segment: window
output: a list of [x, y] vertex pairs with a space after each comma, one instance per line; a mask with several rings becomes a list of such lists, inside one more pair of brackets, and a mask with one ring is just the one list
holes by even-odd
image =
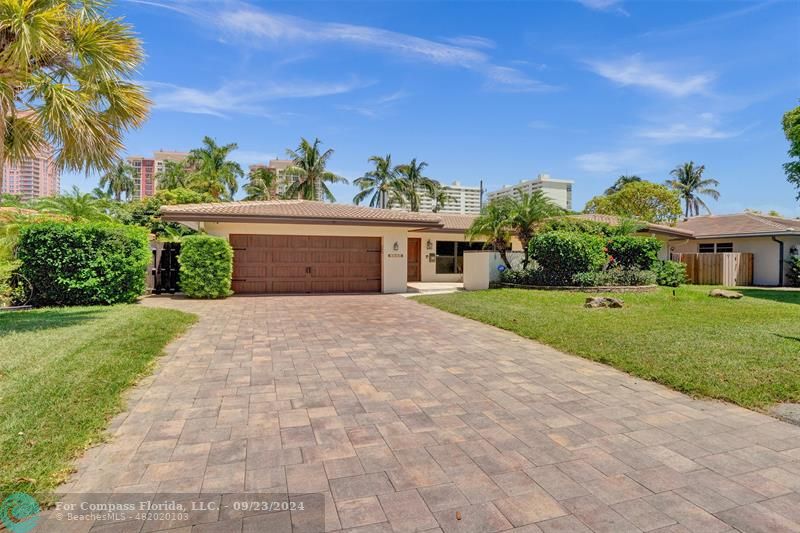
[[717, 243], [716, 246], [716, 252], [719, 253], [728, 253], [733, 252], [733, 243]]
[[733, 252], [733, 243], [700, 243], [698, 249], [699, 253], [728, 253]]
[[467, 250], [483, 250], [484, 244], [480, 242], [444, 241], [436, 241], [436, 274], [459, 274], [463, 272], [463, 253]]
[[699, 245], [699, 250], [698, 248], [699, 253], [714, 253], [715, 249], [715, 247], [714, 243], [702, 243], [700, 244]]

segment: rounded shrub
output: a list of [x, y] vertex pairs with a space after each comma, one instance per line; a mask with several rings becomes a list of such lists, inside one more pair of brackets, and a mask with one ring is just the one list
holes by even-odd
[[641, 270], [637, 268], [627, 269], [617, 267], [595, 272], [589, 272], [579, 273], [573, 276], [572, 281], [574, 285], [579, 286], [591, 287], [620, 286], [633, 286], [656, 285], [656, 273], [649, 270]]
[[629, 269], [651, 270], [658, 259], [658, 253], [663, 245], [658, 239], [651, 237], [634, 236], [626, 235], [624, 236], [617, 236], [610, 239], [607, 245], [607, 252], [614, 260], [614, 265]]
[[685, 283], [687, 279], [686, 272], [686, 266], [683, 262], [671, 261], [660, 261], [656, 262], [653, 268], [656, 275], [656, 280], [659, 286], [677, 287]]
[[182, 241], [180, 254], [178, 258], [181, 278], [180, 284], [182, 292], [192, 298], [223, 298], [232, 294], [231, 283], [233, 264], [233, 251], [228, 241], [222, 238], [205, 235], [186, 236]]
[[131, 302], [144, 293], [146, 271], [151, 256], [147, 231], [142, 228], [115, 224], [99, 223], [44, 222], [21, 227], [17, 248], [17, 257], [20, 262], [19, 272], [33, 285], [32, 305], [40, 306], [104, 305]]
[[592, 272], [599, 271], [606, 263], [606, 254], [604, 250], [607, 239], [594, 234], [560, 231], [553, 231], [539, 234], [531, 241], [530, 248], [531, 255], [541, 268], [542, 280], [544, 284], [553, 285], [570, 285], [574, 275], [583, 272]]

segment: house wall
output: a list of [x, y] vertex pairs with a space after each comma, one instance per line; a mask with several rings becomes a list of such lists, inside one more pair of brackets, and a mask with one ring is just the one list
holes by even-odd
[[[686, 241], [672, 241], [669, 246], [672, 253], [698, 253], [700, 243], [733, 243], [733, 252], [753, 252], [753, 281], [754, 285], [774, 286], [781, 285], [779, 278], [780, 263], [779, 258], [779, 244], [771, 240], [770, 236], [762, 237], [726, 238], [704, 239], [694, 239]], [[787, 261], [789, 257], [789, 251], [792, 245], [800, 246], [800, 237], [777, 237], [784, 242], [784, 254], [783, 261]], [[784, 274], [787, 266], [784, 263]]]
[[[437, 274], [435, 258], [436, 244], [437, 240], [446, 241], [470, 241], [463, 233], [423, 232], [414, 231], [408, 233], [408, 237], [416, 237], [421, 238], [421, 282], [459, 282], [463, 281], [463, 274]], [[512, 250], [522, 250], [520, 242], [516, 239], [512, 239]], [[429, 239], [431, 243], [431, 249], [427, 249], [427, 243]]]
[[[333, 225], [247, 223], [211, 222], [204, 222], [202, 225], [208, 234], [229, 239], [230, 234], [302, 235], [325, 236], [347, 236], [382, 237], [382, 293], [396, 293], [407, 292], [407, 239], [410, 232], [405, 228]], [[393, 250], [396, 242], [399, 250]]]

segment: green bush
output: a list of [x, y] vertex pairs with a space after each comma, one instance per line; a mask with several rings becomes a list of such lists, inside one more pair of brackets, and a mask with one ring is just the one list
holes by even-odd
[[658, 253], [663, 245], [658, 239], [650, 237], [632, 236], [617, 236], [610, 239], [607, 245], [607, 254], [614, 258], [613, 265], [628, 269], [634, 268], [641, 270], [650, 270], [658, 260]]
[[181, 282], [180, 280], [181, 291], [188, 296], [194, 298], [223, 298], [232, 294], [231, 285], [233, 254], [231, 246], [226, 239], [205, 235], [186, 236], [182, 241], [179, 259]]
[[541, 278], [543, 284], [552, 285], [571, 285], [573, 275], [583, 272], [592, 272], [599, 271], [606, 263], [607, 257], [604, 250], [607, 239], [603, 237], [586, 233], [581, 233], [561, 231], [553, 231], [539, 234], [531, 241], [530, 248], [531, 256], [542, 269]]
[[676, 261], [659, 261], [654, 264], [653, 269], [656, 275], [656, 280], [659, 286], [677, 287], [685, 283], [687, 279], [686, 272], [686, 264]]
[[656, 285], [656, 275], [653, 271], [634, 268], [627, 269], [623, 268], [611, 268], [606, 270], [597, 272], [585, 272], [574, 275], [572, 279], [573, 284], [577, 286], [595, 287], [616, 286], [631, 286]]
[[789, 267], [787, 274], [788, 279], [791, 286], [796, 287], [800, 287], [800, 256], [794, 256], [788, 261]]
[[538, 233], [543, 233], [555, 231], [564, 231], [576, 233], [586, 233], [609, 237], [615, 234], [615, 229], [608, 224], [590, 220], [565, 216], [563, 217], [551, 218], [543, 222], [538, 229]]
[[21, 264], [19, 271], [33, 286], [32, 304], [39, 306], [103, 305], [132, 302], [144, 293], [146, 270], [151, 257], [147, 231], [143, 228], [107, 223], [83, 223], [48, 222], [32, 224], [21, 228], [17, 248], [17, 257]]

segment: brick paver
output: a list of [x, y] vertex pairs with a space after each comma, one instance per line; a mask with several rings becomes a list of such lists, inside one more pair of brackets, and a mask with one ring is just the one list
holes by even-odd
[[[287, 502], [300, 493], [319, 493], [316, 505], [325, 509], [316, 522], [286, 511], [265, 514], [206, 510], [193, 513], [193, 529], [182, 523], [105, 525], [107, 531], [250, 531], [333, 530], [364, 527], [371, 531], [542, 531], [800, 531], [800, 428], [729, 404], [698, 400], [500, 330], [448, 314], [397, 296], [234, 297], [220, 302], [148, 297], [143, 305], [172, 307], [198, 313], [202, 320], [169, 348], [154, 373], [131, 392], [127, 411], [112, 422], [111, 441], [88, 451], [64, 492], [179, 493], [215, 499], [214, 493], [250, 491], [280, 493]], [[92, 524], [79, 524], [71, 530], [88, 530]]]

